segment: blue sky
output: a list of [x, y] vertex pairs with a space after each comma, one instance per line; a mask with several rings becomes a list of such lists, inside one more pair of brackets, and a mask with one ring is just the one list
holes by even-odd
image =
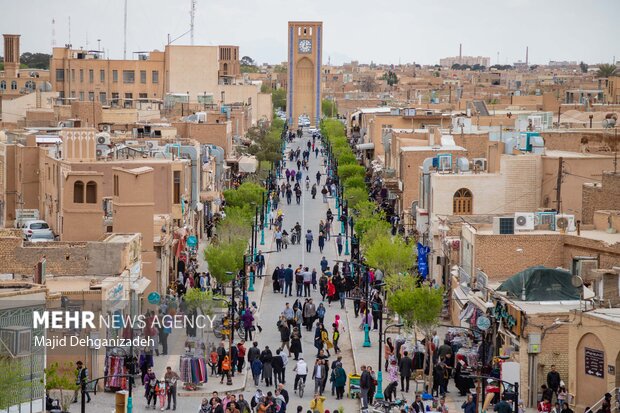
[[[614, 56], [620, 61], [620, 25], [615, 24], [620, 11], [620, 0], [470, 0], [466, 2], [455, 0], [428, 1], [414, 0], [197, 0], [195, 43], [208, 45], [229, 44], [239, 45], [241, 55], [249, 55], [258, 62], [278, 63], [286, 59], [286, 29], [288, 20], [320, 20], [324, 22], [324, 64], [330, 56], [332, 63], [354, 60], [385, 63], [412, 62], [435, 65], [441, 57], [458, 54], [459, 43], [463, 43], [463, 54], [488, 56], [496, 64], [499, 51], [499, 63], [504, 64], [525, 59], [525, 47], [529, 46], [530, 63], [546, 63], [550, 60], [583, 60], [589, 63], [611, 62]], [[69, 15], [71, 19], [71, 42], [74, 47], [97, 48], [97, 38], [110, 58], [122, 58], [123, 44], [123, 0], [23, 0], [4, 4], [0, 20], [0, 31], [22, 34], [22, 51], [50, 52], [52, 43], [52, 18], [55, 18], [56, 45], [61, 46], [69, 42]], [[190, 0], [128, 0], [128, 52], [158, 49], [162, 50], [170, 33], [173, 39], [190, 29]], [[188, 34], [178, 40], [176, 44], [189, 44], [190, 38]]]

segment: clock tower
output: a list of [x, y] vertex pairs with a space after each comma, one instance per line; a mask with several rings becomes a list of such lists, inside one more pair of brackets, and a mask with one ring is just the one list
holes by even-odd
[[297, 129], [299, 116], [303, 115], [308, 117], [312, 126], [318, 127], [321, 115], [321, 80], [322, 46], [322, 22], [288, 22], [288, 79], [287, 102], [287, 117], [289, 128]]

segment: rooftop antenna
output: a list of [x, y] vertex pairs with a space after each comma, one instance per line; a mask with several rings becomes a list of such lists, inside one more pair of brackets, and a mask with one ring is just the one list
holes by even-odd
[[71, 44], [71, 19], [69, 15], [68, 18], [68, 34], [69, 42], [67, 43]]
[[126, 60], [127, 44], [127, 0], [124, 0], [124, 36], [123, 55], [123, 59]]
[[190, 19], [191, 17], [190, 24], [190, 30], [191, 44], [193, 47], [194, 43], [194, 26], [196, 7], [196, 0], [191, 0]]
[[459, 46], [459, 64], [462, 64], [462, 43], [460, 43]]
[[86, 35], [85, 44], [86, 49], [88, 50], [88, 43], [89, 45], [88, 36], [88, 31], [86, 31]]
[[53, 17], [52, 22], [52, 47], [55, 47], [56, 43], [56, 39], [54, 38], [56, 37], [55, 32], [55, 20]]

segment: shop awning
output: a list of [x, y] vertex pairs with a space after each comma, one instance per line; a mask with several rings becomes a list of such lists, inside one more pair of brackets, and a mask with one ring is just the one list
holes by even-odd
[[258, 168], [258, 160], [254, 157], [243, 156], [239, 158], [238, 164], [238, 168], [239, 172], [254, 173], [255, 173]]
[[356, 145], [356, 149], [359, 150], [373, 150], [375, 146], [374, 143], [370, 142], [371, 143], [364, 143]]
[[201, 202], [205, 202], [212, 201], [218, 198], [219, 198], [219, 192], [217, 191], [206, 191], [200, 193], [200, 200]]
[[150, 284], [150, 280], [145, 277], [143, 277], [131, 283], [131, 289], [135, 291], [138, 294], [142, 294]]
[[459, 315], [459, 319], [462, 321], [471, 318], [471, 317], [474, 312], [476, 308], [476, 307], [468, 303], [467, 303]]

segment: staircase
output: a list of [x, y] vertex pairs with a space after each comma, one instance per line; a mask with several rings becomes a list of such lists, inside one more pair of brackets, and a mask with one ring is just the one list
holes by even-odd
[[[620, 387], [616, 387], [608, 392], [612, 395], [612, 404], [611, 409], [612, 413], [620, 411]], [[604, 401], [604, 396], [594, 404], [588, 409], [586, 409], [584, 413], [596, 413], [601, 407]]]

